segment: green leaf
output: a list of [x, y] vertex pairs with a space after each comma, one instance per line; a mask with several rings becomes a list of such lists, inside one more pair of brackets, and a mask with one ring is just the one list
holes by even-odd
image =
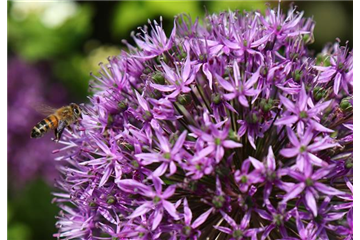
[[156, 20], [159, 24], [159, 16], [163, 16], [164, 18], [171, 19], [171, 22], [164, 22], [164, 24], [169, 25], [173, 28], [172, 20], [175, 15], [183, 13], [191, 14], [195, 19], [195, 16], [202, 16], [201, 6], [202, 5], [195, 1], [178, 2], [164, 1], [122, 1], [124, 2], [119, 2], [114, 11], [112, 26], [113, 37], [117, 38], [121, 37], [124, 38], [128, 38], [130, 32], [140, 26], [147, 25], [147, 19]]
[[[8, 38], [9, 46], [19, 55], [23, 58], [29, 61], [47, 60], [56, 57], [66, 56], [70, 54], [86, 39], [89, 34], [91, 29], [90, 24], [90, 20], [93, 14], [93, 10], [90, 6], [77, 4], [77, 9], [74, 15], [70, 17], [58, 26], [47, 26], [43, 18], [43, 12], [39, 10], [28, 14], [25, 19], [17, 19], [15, 14], [10, 14], [8, 17]], [[66, 3], [56, 3], [59, 4], [68, 4]]]
[[27, 240], [31, 239], [31, 229], [27, 225], [20, 223], [16, 223], [8, 227], [8, 240]]

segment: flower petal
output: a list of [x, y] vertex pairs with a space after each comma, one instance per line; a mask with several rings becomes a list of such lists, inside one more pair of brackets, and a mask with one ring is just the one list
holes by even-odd
[[163, 210], [161, 209], [157, 209], [159, 210], [155, 210], [154, 218], [153, 221], [151, 229], [152, 231], [156, 229], [160, 223], [163, 217]]
[[305, 177], [306, 178], [303, 173], [300, 173], [296, 171], [292, 170], [288, 170], [288, 172], [287, 172], [289, 176], [295, 179], [300, 182], [305, 181]]
[[321, 103], [316, 104], [315, 106], [308, 110], [308, 115], [317, 115], [317, 114], [322, 112], [323, 111], [331, 104], [332, 100], [331, 100]]
[[302, 193], [302, 192], [305, 188], [305, 183], [301, 182], [301, 183], [294, 185], [290, 191], [286, 194], [284, 196], [282, 202], [286, 202], [291, 199], [298, 197], [299, 194]]
[[221, 214], [228, 224], [233, 228], [235, 228], [237, 225], [235, 221], [229, 216], [224, 212], [222, 211], [220, 211]]
[[279, 125], [283, 125], [292, 126], [290, 125], [294, 123], [298, 120], [298, 116], [294, 115], [289, 115], [291, 116], [286, 116], [281, 118], [275, 121], [277, 122], [273, 123], [278, 126]]
[[162, 198], [166, 199], [172, 196], [175, 192], [177, 186], [175, 185], [177, 184], [174, 184], [170, 186], [162, 193]]
[[295, 156], [298, 155], [299, 151], [297, 148], [285, 148], [280, 150], [280, 154], [284, 156], [285, 157], [290, 158]]
[[325, 127], [319, 123], [313, 120], [310, 120], [310, 123], [312, 127], [316, 130], [320, 132], [324, 132], [331, 133], [335, 131], [331, 129]]
[[297, 103], [299, 106], [299, 110], [301, 111], [305, 111], [305, 110], [307, 103], [308, 97], [306, 93], [305, 86], [303, 83], [300, 91], [299, 94], [298, 102]]
[[159, 177], [153, 176], [152, 179], [155, 189], [157, 194], [161, 195], [162, 191], [162, 186], [163, 182]]
[[148, 211], [151, 207], [151, 205], [147, 202], [141, 205], [137, 208], [134, 211], [131, 215], [127, 217], [127, 218], [131, 219], [142, 215], [148, 212]]
[[314, 173], [313, 172], [312, 179], [315, 180], [321, 179], [330, 173], [334, 169], [333, 166], [330, 165], [329, 167], [325, 168], [321, 168]]
[[151, 187], [148, 186], [138, 182], [136, 180], [130, 179], [124, 179], [118, 181], [118, 187], [122, 190], [126, 192], [135, 194], [139, 193], [135, 190], [140, 190], [143, 192], [152, 192], [152, 191]]
[[265, 210], [259, 209], [255, 209], [256, 213], [258, 213], [260, 217], [266, 220], [271, 221], [273, 220], [272, 216], [267, 212]]
[[323, 220], [329, 222], [331, 221], [335, 221], [343, 218], [346, 213], [347, 212], [335, 212], [333, 213], [329, 213], [326, 215], [325, 215], [323, 219], [325, 219]]
[[276, 169], [276, 163], [273, 151], [271, 146], [269, 146], [269, 148], [267, 158], [266, 160], [267, 166], [269, 169], [274, 170]]
[[101, 187], [106, 183], [113, 171], [112, 166], [110, 165], [108, 165], [105, 170], [99, 184], [99, 187]]
[[150, 86], [153, 88], [162, 92], [170, 92], [175, 90], [176, 88], [175, 86], [171, 85], [164, 85], [151, 83]]
[[230, 149], [242, 147], [242, 144], [240, 143], [235, 142], [235, 141], [230, 140], [226, 140], [222, 142], [222, 145], [226, 148], [230, 148]]
[[261, 236], [261, 240], [265, 240], [269, 234], [275, 227], [276, 225], [272, 223], [273, 224], [268, 225], [265, 229]]
[[313, 154], [312, 153], [308, 153], [307, 155], [312, 164], [316, 165], [317, 166], [324, 167], [328, 166], [328, 163], [322, 160]]
[[307, 206], [309, 207], [315, 217], [317, 216], [317, 206], [314, 195], [311, 192], [311, 191], [306, 190], [305, 194], [305, 198]]
[[210, 64], [206, 63], [202, 65], [202, 69], [209, 82], [209, 86], [212, 91], [213, 80], [212, 82], [212, 75], [209, 69], [209, 65]]
[[176, 165], [174, 161], [171, 161], [169, 165], [171, 166], [169, 166], [170, 172], [169, 176], [174, 175], [177, 170], [177, 169]]
[[245, 214], [241, 221], [240, 226], [241, 228], [245, 229], [248, 225], [250, 221], [251, 215], [251, 210], [248, 210]]
[[296, 135], [293, 130], [289, 127], [286, 128], [288, 135], [288, 137], [291, 143], [296, 147], [297, 147], [301, 144], [300, 143]]
[[338, 72], [335, 77], [334, 84], [334, 92], [337, 96], [338, 94], [341, 82], [342, 77], [340, 73]]
[[206, 147], [207, 148], [201, 150], [201, 151], [197, 153], [197, 157], [196, 155], [192, 160], [192, 161], [196, 161], [201, 159], [205, 157], [211, 153], [215, 150], [214, 146], [210, 146]]
[[205, 212], [198, 217], [193, 223], [191, 226], [192, 228], [196, 228], [206, 221], [206, 220], [210, 214], [212, 210], [212, 208], [211, 208]]
[[159, 141], [161, 150], [167, 153], [171, 152], [170, 151], [170, 145], [168, 139], [161, 134], [160, 132], [156, 131], [155, 133]]
[[319, 191], [327, 195], [342, 195], [345, 193], [343, 192], [338, 190], [332, 187], [331, 187], [319, 182], [315, 182], [314, 185], [315, 188]]
[[166, 171], [168, 167], [168, 163], [163, 162], [152, 174], [154, 177], [159, 177], [163, 175]]
[[249, 159], [251, 162], [253, 166], [256, 170], [264, 170], [265, 168], [263, 164], [263, 163], [256, 159], [250, 156]]
[[184, 202], [184, 221], [186, 225], [190, 225], [192, 218], [192, 213], [188, 205], [187, 199], [185, 197]]
[[232, 92], [236, 89], [231, 85], [233, 84], [231, 84], [220, 76], [218, 74], [216, 78], [218, 82], [225, 90], [227, 90], [228, 92]]
[[238, 99], [242, 106], [243, 105], [245, 107], [249, 107], [248, 101], [244, 95], [240, 95], [238, 98]]
[[223, 147], [222, 146], [218, 146], [216, 147], [215, 158], [217, 163], [219, 163], [223, 157], [225, 152]]
[[213, 226], [214, 228], [220, 231], [230, 235], [232, 234], [232, 230], [226, 227], [218, 226]]
[[182, 73], [182, 79], [184, 83], [189, 77], [191, 69], [190, 52], [188, 52], [187, 55], [187, 57], [185, 62], [183, 66]]
[[176, 209], [173, 204], [166, 200], [163, 200], [162, 202], [163, 206], [168, 213], [175, 219], [173, 220], [178, 220], [179, 218], [178, 213], [177, 215]]
[[296, 113], [296, 109], [294, 103], [289, 99], [281, 95], [279, 95], [280, 100], [281, 104], [283, 104], [286, 108], [288, 110], [294, 113]]
[[312, 144], [307, 147], [307, 150], [313, 152], [317, 152], [325, 149], [332, 148], [339, 146], [340, 145], [336, 143], [330, 138], [324, 138]]
[[259, 77], [260, 73], [261, 66], [259, 67], [258, 67], [257, 71], [252, 75], [250, 79], [248, 79], [248, 80], [244, 85], [246, 89], [248, 89], [254, 85], [257, 81]]
[[181, 149], [183, 145], [187, 135], [187, 131], [186, 130], [182, 132], [182, 133], [177, 140], [171, 151], [172, 154], [178, 153], [180, 149]]
[[150, 111], [150, 109], [146, 100], [136, 91], [135, 92], [136, 96], [139, 104], [144, 111]]

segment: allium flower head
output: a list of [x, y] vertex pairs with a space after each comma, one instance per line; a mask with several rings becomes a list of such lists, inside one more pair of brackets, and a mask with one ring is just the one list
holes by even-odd
[[[91, 84], [91, 103], [85, 106], [81, 127], [63, 135], [60, 160], [67, 162], [69, 166], [61, 168], [64, 178], [58, 181], [60, 192], [55, 194], [55, 200], [63, 210], [59, 216], [57, 237], [63, 239], [315, 239], [334, 239], [352, 232], [352, 52], [337, 43], [323, 51], [319, 61], [306, 48], [313, 38], [314, 21], [302, 17], [303, 13], [292, 7], [286, 15], [279, 9], [268, 9], [264, 16], [259, 12], [225, 12], [206, 16], [202, 24], [184, 15], [176, 17], [171, 37], [167, 37], [159, 23], [154, 22], [149, 29], [145, 27], [139, 35], [133, 35], [137, 46], [127, 45], [128, 49], [101, 66], [100, 74]], [[322, 59], [331, 58], [329, 67]]]

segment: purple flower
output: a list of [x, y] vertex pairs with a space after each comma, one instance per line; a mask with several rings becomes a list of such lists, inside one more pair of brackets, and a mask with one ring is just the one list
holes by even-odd
[[300, 183], [295, 184], [284, 196], [282, 202], [285, 203], [289, 200], [297, 197], [304, 192], [305, 206], [312, 212], [315, 217], [317, 216], [318, 212], [315, 196], [318, 196], [318, 192], [328, 195], [342, 195], [345, 193], [332, 187], [328, 186], [324, 184], [319, 181], [321, 179], [332, 171], [333, 166], [328, 166], [330, 167], [320, 169], [314, 172], [313, 172], [311, 168], [306, 168], [304, 174], [291, 170], [290, 170], [288, 175], [296, 180]]
[[281, 149], [280, 154], [288, 158], [296, 157], [296, 165], [297, 169], [303, 172], [312, 165], [327, 167], [328, 163], [324, 161], [315, 155], [313, 154], [322, 150], [338, 146], [338, 144], [331, 141], [329, 142], [327, 138], [323, 138], [317, 139], [312, 145], [310, 142], [313, 138], [314, 134], [312, 129], [308, 128], [305, 132], [303, 136], [301, 136], [299, 140], [298, 138], [291, 128], [288, 127], [287, 130], [288, 137], [290, 141], [293, 146], [290, 148], [285, 148]]
[[171, 85], [164, 85], [152, 83], [150, 86], [162, 92], [172, 92], [166, 98], [172, 99], [176, 97], [181, 93], [187, 93], [191, 91], [189, 86], [195, 79], [196, 74], [198, 70], [198, 68], [192, 65], [190, 61], [190, 54], [188, 54], [185, 62], [180, 72], [176, 67], [176, 71], [173, 71], [166, 63], [162, 62], [161, 65], [164, 70], [166, 79]]
[[288, 235], [287, 231], [285, 227], [285, 223], [294, 215], [295, 209], [289, 210], [291, 211], [286, 211], [286, 205], [284, 204], [279, 204], [277, 209], [273, 207], [269, 201], [266, 205], [267, 211], [266, 211], [262, 209], [255, 209], [255, 210], [261, 218], [262, 218], [271, 222], [268, 226], [266, 226], [262, 235], [261, 238], [263, 240], [270, 234], [272, 230], [278, 227], [283, 237], [287, 237]]
[[159, 99], [161, 100], [153, 99], [149, 99], [149, 101], [153, 106], [153, 108], [151, 112], [155, 119], [162, 120], [176, 120], [174, 106], [173, 108], [172, 102], [167, 99]]
[[342, 219], [346, 213], [347, 212], [343, 212], [333, 211], [334, 210], [333, 206], [329, 205], [330, 200], [331, 202], [331, 197], [327, 196], [325, 198], [320, 205], [318, 209], [318, 215], [315, 217], [307, 212], [300, 212], [302, 219], [306, 220], [310, 220], [313, 224], [316, 230], [317, 235], [321, 236], [322, 238], [326, 239], [328, 238], [327, 229], [332, 229], [332, 227], [330, 223], [334, 221], [338, 221]]
[[[331, 102], [331, 100], [323, 103], [319, 103], [314, 106], [310, 109], [308, 109], [308, 105], [311, 100], [306, 94], [305, 87], [303, 85], [298, 96], [299, 96], [297, 100], [296, 105], [286, 98], [281, 95], [279, 97], [282, 103], [286, 108], [290, 112], [294, 114], [288, 115], [283, 117], [275, 122], [275, 125], [286, 125], [288, 126], [298, 121], [297, 129], [298, 127], [298, 133], [303, 132], [304, 126], [307, 121], [315, 130], [323, 132], [332, 132], [334, 131], [323, 126], [319, 123], [319, 119], [317, 115], [329, 106]], [[313, 105], [313, 103], [310, 104]]]
[[142, 159], [141, 163], [144, 165], [148, 165], [155, 162], [162, 162], [162, 164], [154, 171], [152, 175], [158, 177], [162, 175], [166, 172], [169, 167], [170, 171], [169, 176], [175, 173], [177, 169], [176, 165], [176, 161], [180, 161], [182, 157], [181, 150], [185, 140], [187, 133], [186, 129], [179, 137], [174, 146], [170, 150], [170, 144], [166, 138], [160, 133], [156, 132], [156, 135], [159, 141], [159, 149], [162, 150], [158, 153], [141, 153], [136, 155], [137, 158]]
[[182, 235], [181, 237], [186, 239], [187, 238], [192, 237], [196, 239], [196, 238], [200, 236], [201, 232], [199, 230], [195, 230], [203, 223], [204, 223], [210, 214], [212, 210], [212, 208], [211, 208], [200, 215], [197, 219], [192, 222], [192, 220], [193, 216], [190, 208], [189, 207], [187, 199], [185, 197], [184, 202], [184, 223], [185, 225], [182, 230]]
[[191, 127], [191, 129], [195, 136], [199, 137], [199, 140], [206, 143], [207, 147], [200, 151], [199, 154], [191, 161], [195, 161], [204, 157], [214, 152], [216, 162], [219, 162], [223, 157], [225, 152], [225, 148], [228, 149], [238, 148], [242, 146], [242, 144], [236, 142], [231, 140], [227, 140], [229, 132], [229, 124], [225, 124], [224, 129], [220, 130], [217, 128], [221, 128], [225, 122], [222, 122], [216, 125], [212, 124], [209, 127], [211, 134], [208, 134], [198, 129]]
[[[101, 239], [280, 239], [296, 239], [339, 238], [345, 233], [351, 234], [352, 209], [352, 85], [345, 91], [345, 82], [352, 82], [352, 74], [347, 75], [347, 80], [341, 80], [339, 95], [333, 92], [332, 80], [323, 81], [317, 63], [307, 46], [312, 40], [313, 21], [305, 18], [292, 7], [285, 16], [279, 9], [275, 10], [268, 9], [264, 16], [259, 12], [225, 12], [206, 16], [204, 20], [191, 21], [190, 16], [183, 15], [175, 18], [175, 27], [168, 39], [160, 25], [155, 23], [150, 33], [144, 28], [142, 35], [135, 39], [137, 47], [127, 44], [128, 52], [124, 51], [101, 66], [100, 74], [92, 83], [92, 96], [79, 127], [74, 127], [74, 133], [65, 133], [60, 143], [65, 145], [57, 150], [61, 156], [56, 159], [69, 165], [60, 168], [63, 178], [57, 182], [59, 190], [54, 199], [62, 208], [71, 203], [72, 214], [61, 214], [61, 221], [70, 225], [59, 225], [58, 238]], [[339, 61], [346, 61], [346, 69], [352, 69], [352, 58], [335, 57], [336, 51], [326, 50], [322, 53]], [[343, 223], [346, 214], [350, 223]]]
[[236, 223], [233, 218], [232, 218], [222, 211], [220, 211], [224, 219], [230, 226], [230, 228], [221, 226], [215, 226], [213, 227], [224, 233], [231, 236], [230, 240], [237, 240], [244, 239], [244, 237], [249, 237], [253, 240], [257, 239], [257, 234], [263, 230], [261, 229], [248, 229], [248, 227], [250, 220], [251, 215], [250, 212], [246, 212], [243, 218], [242, 219], [240, 224]]
[[62, 216], [58, 217], [58, 221], [56, 223], [57, 226], [62, 228], [62, 233], [57, 233], [52, 236], [59, 238], [72, 239], [90, 235], [93, 227], [94, 227], [93, 216], [89, 214], [87, 214], [82, 211], [77, 212], [77, 211], [67, 206], [64, 205], [60, 207], [63, 211]]
[[330, 60], [330, 66], [325, 67], [323, 66], [314, 66], [314, 70], [315, 69], [320, 71], [319, 80], [320, 83], [326, 83], [332, 81], [333, 83], [334, 92], [337, 96], [339, 93], [339, 91], [343, 89], [349, 95], [349, 86], [353, 86], [353, 68], [352, 64], [353, 60], [352, 52], [349, 53], [348, 48], [343, 46], [341, 48], [338, 44], [334, 44], [332, 52], [334, 53], [329, 56]]
[[263, 132], [265, 132], [270, 126], [271, 125], [267, 122], [263, 123], [260, 123], [262, 115], [262, 114], [256, 111], [251, 111], [248, 115], [245, 120], [238, 120], [237, 122], [242, 125], [241, 126], [238, 131], [238, 137], [242, 137], [247, 131], [247, 137], [252, 147], [256, 150], [256, 146], [255, 143], [256, 137], [264, 137]]
[[[154, 25], [150, 26], [153, 28], [149, 36], [147, 25], [141, 29], [144, 35], [140, 35], [134, 36], [133, 34], [133, 38], [137, 45], [143, 50], [143, 55], [140, 57], [144, 59], [147, 58], [152, 58], [157, 56], [171, 48], [174, 41], [176, 30], [176, 23], [168, 40], [162, 26], [162, 18], [160, 18], [160, 25], [154, 20]], [[151, 24], [150, 20], [148, 24]]]
[[[249, 107], [249, 105], [248, 101], [246, 97], [248, 96], [252, 97], [256, 96], [261, 91], [253, 88], [254, 85], [257, 81], [259, 77], [260, 68], [259, 66], [257, 70], [246, 82], [245, 79], [241, 80], [240, 77], [240, 71], [238, 65], [238, 63], [234, 62], [233, 66], [234, 78], [233, 82], [231, 82], [231, 83], [220, 77], [218, 77], [219, 84], [227, 91], [231, 93], [227, 93], [223, 95], [226, 100], [231, 100], [235, 98], [237, 98], [241, 105], [245, 107]], [[256, 100], [256, 98], [252, 98], [252, 102]]]
[[240, 170], [236, 170], [234, 174], [234, 178], [238, 185], [241, 192], [247, 192], [249, 187], [253, 184], [261, 181], [262, 180], [260, 176], [258, 171], [252, 171], [250, 174], [249, 172], [251, 157], [243, 162]]
[[[242, 56], [246, 52], [249, 54], [259, 54], [261, 53], [257, 53], [251, 48], [255, 48], [264, 43], [266, 43], [268, 37], [263, 37], [259, 39], [256, 38], [258, 37], [256, 33], [258, 27], [259, 21], [258, 22], [259, 16], [260, 15], [254, 15], [253, 18], [249, 18], [247, 23], [249, 24], [249, 28], [248, 28], [244, 31], [243, 35], [239, 35], [234, 32], [230, 33], [234, 39], [236, 41], [230, 41], [224, 37], [222, 39], [222, 43], [223, 41], [225, 45], [229, 47], [229, 49], [236, 50], [236, 55], [238, 56]], [[233, 23], [236, 21], [235, 16], [231, 15], [229, 20]]]
[[274, 156], [273, 150], [272, 150], [271, 145], [268, 150], [268, 154], [264, 161], [262, 162], [252, 157], [248, 157], [251, 163], [255, 169], [258, 175], [256, 181], [265, 182], [264, 190], [263, 191], [264, 203], [269, 204], [269, 197], [274, 185], [277, 187], [286, 191], [293, 186], [288, 184], [282, 181], [281, 182], [281, 177], [288, 174], [288, 169], [284, 168], [285, 169], [276, 169], [276, 162]]
[[[313, 23], [309, 26], [305, 24], [303, 25], [305, 19], [302, 18], [304, 12], [299, 12], [301, 13], [296, 12], [296, 9], [290, 9], [288, 14], [285, 18], [280, 12], [279, 8], [277, 12], [271, 9], [268, 9], [267, 12], [266, 17], [260, 15], [260, 19], [262, 23], [266, 28], [265, 34], [268, 35], [268, 38], [272, 37], [273, 38], [280, 41], [284, 41], [287, 37], [296, 36], [303, 34], [311, 34], [312, 28], [311, 30], [311, 26]], [[280, 9], [280, 4], [279, 7]]]
[[151, 199], [151, 201], [144, 201], [140, 206], [136, 208], [133, 212], [128, 218], [131, 219], [135, 218], [144, 214], [149, 210], [153, 210], [152, 219], [152, 224], [151, 229], [153, 230], [157, 228], [161, 221], [163, 217], [165, 211], [176, 220], [180, 219], [179, 218], [175, 207], [170, 201], [166, 200], [174, 194], [177, 185], [172, 185], [163, 192], [161, 180], [157, 177], [152, 177], [153, 180], [155, 191], [150, 187], [138, 182], [131, 180], [126, 179], [117, 181], [119, 188], [126, 192], [130, 193], [135, 194], [139, 193], [141, 195]]

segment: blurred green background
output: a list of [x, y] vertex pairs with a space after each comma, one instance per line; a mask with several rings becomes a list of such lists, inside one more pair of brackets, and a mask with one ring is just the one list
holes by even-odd
[[[135, 31], [137, 27], [146, 24], [148, 19], [157, 19], [163, 15], [163, 24], [167, 34], [172, 30], [174, 14], [185, 13], [201, 17], [207, 12], [211, 13], [229, 9], [264, 10], [266, 6], [266, 1], [177, 1], [171, 2], [159, 1], [85, 2], [66, 1], [62, 2], [8, 2], [8, 59], [18, 58], [30, 68], [46, 67], [47, 77], [41, 80], [47, 85], [59, 84], [66, 89], [66, 99], [64, 104], [71, 102], [86, 102], [88, 82], [90, 78], [89, 73], [98, 71], [98, 62], [105, 62], [108, 56], [117, 55], [123, 46], [120, 40], [125, 39], [131, 43], [130, 32]], [[51, 204], [53, 183], [45, 180], [44, 176], [38, 175], [20, 186], [14, 186], [12, 178], [16, 178], [9, 168], [8, 175], [8, 240], [33, 240], [52, 239], [52, 234], [56, 232], [55, 224], [58, 211], [55, 205]], [[300, 11], [305, 11], [305, 17], [313, 17], [316, 22], [315, 33], [315, 43], [309, 46], [316, 52], [320, 51], [326, 42], [334, 42], [336, 38], [340, 38], [343, 45], [347, 39], [352, 49], [353, 1], [330, 2], [322, 1], [293, 1]], [[281, 5], [284, 12], [288, 9], [290, 2], [282, 1]], [[276, 7], [278, 3], [274, 1], [269, 3], [271, 7]], [[9, 155], [8, 162], [17, 161]], [[8, 96], [15, 93], [8, 90]], [[43, 97], [46, 102], [46, 92]]]

